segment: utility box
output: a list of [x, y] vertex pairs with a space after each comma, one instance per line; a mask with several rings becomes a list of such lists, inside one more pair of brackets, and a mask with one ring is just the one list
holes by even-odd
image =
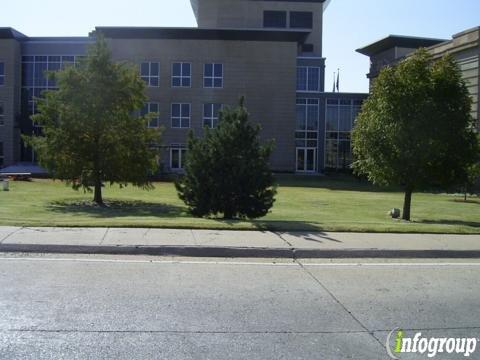
[[9, 191], [9, 180], [7, 179], [3, 179], [2, 181], [2, 185], [3, 191]]

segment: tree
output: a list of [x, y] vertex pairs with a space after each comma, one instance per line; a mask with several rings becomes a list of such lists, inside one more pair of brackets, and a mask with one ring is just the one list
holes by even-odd
[[[467, 178], [463, 185], [464, 197], [464, 201], [467, 201], [468, 194], [476, 194], [474, 193], [480, 194], [480, 151], [477, 155], [477, 161], [468, 167]], [[478, 147], [480, 150], [480, 134], [477, 133], [477, 141]]]
[[468, 194], [472, 194], [479, 193], [480, 173], [480, 163], [478, 163], [471, 165], [468, 169], [468, 177], [463, 187], [464, 193], [464, 200], [466, 203], [468, 195]]
[[249, 114], [244, 106], [243, 97], [238, 108], [226, 108], [220, 111], [218, 126], [214, 129], [205, 128], [205, 137], [196, 139], [191, 132], [189, 135], [185, 171], [185, 176], [175, 183], [179, 196], [189, 208], [191, 213], [198, 217], [222, 214], [225, 219], [242, 218], [257, 218], [266, 215], [273, 205], [276, 192], [273, 175], [269, 167], [268, 161], [274, 145], [271, 141], [265, 145], [260, 145], [259, 140], [260, 127], [251, 125], [248, 119]]
[[113, 62], [107, 43], [103, 38], [99, 37], [94, 45], [89, 49], [88, 56], [75, 66], [69, 66], [61, 71], [50, 75], [56, 80], [58, 90], [45, 92], [43, 97], [38, 100], [39, 113], [32, 117], [33, 121], [42, 127], [42, 136], [25, 138], [38, 154], [40, 164], [49, 170], [53, 178], [64, 180], [75, 189], [83, 188], [89, 192], [94, 187], [94, 202], [103, 206], [102, 189], [103, 182], [116, 183], [122, 187], [130, 183], [136, 186], [147, 188], [151, 187], [148, 176], [156, 171], [158, 150], [151, 146], [160, 142], [160, 130], [146, 128], [151, 115], [143, 117], [137, 115], [146, 100], [144, 83], [135, 67], [124, 63]]
[[403, 219], [410, 220], [410, 210], [413, 191], [425, 190], [437, 185], [446, 189], [454, 184], [463, 183], [467, 177], [468, 169], [474, 162], [479, 150], [475, 137], [474, 124], [470, 111], [471, 99], [458, 67], [453, 57], [447, 56], [434, 62], [426, 49], [420, 49], [412, 56], [393, 67], [385, 67], [374, 82], [371, 94], [364, 104], [353, 131], [354, 170], [358, 173], [366, 174], [373, 183], [384, 185], [401, 185], [405, 192]]

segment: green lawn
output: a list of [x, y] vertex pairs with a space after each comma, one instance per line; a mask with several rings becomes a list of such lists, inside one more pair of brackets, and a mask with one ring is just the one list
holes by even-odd
[[277, 200], [272, 212], [265, 218], [254, 221], [224, 221], [220, 219], [198, 219], [189, 215], [183, 203], [178, 199], [172, 182], [155, 183], [155, 190], [145, 191], [129, 187], [122, 189], [107, 186], [104, 190], [105, 200], [110, 203], [108, 208], [99, 208], [89, 203], [93, 195], [74, 191], [62, 183], [48, 180], [35, 180], [31, 182], [10, 182], [10, 192], [0, 191], [0, 225], [43, 226], [153, 227], [188, 228], [237, 229], [301, 230], [306, 231], [414, 232], [437, 233], [480, 233], [480, 200], [477, 196], [464, 203], [461, 196], [419, 193], [414, 194], [411, 223], [391, 219], [386, 213], [393, 207], [402, 207], [403, 193], [379, 189], [367, 184], [344, 178], [337, 179], [312, 177], [297, 177], [284, 175], [279, 177], [279, 186]]

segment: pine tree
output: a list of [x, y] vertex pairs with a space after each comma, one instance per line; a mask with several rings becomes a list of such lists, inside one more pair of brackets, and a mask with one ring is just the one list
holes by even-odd
[[234, 108], [226, 108], [220, 111], [218, 126], [214, 129], [205, 128], [205, 137], [196, 139], [191, 132], [189, 136], [185, 172], [185, 176], [175, 183], [179, 196], [189, 208], [192, 214], [199, 216], [216, 216], [221, 213], [225, 219], [242, 218], [247, 218], [251, 219], [265, 216], [273, 206], [275, 200], [276, 188], [274, 184], [274, 178], [268, 163], [273, 147], [272, 141], [262, 146], [259, 140], [260, 127], [252, 125], [248, 119], [249, 115], [244, 105], [243, 97], [238, 107]]

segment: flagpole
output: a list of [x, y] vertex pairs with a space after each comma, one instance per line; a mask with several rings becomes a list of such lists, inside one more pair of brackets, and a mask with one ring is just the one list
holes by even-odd
[[337, 92], [340, 92], [339, 88], [340, 76], [340, 69], [336, 69], [338, 70], [337, 75], [337, 79], [336, 86]]

